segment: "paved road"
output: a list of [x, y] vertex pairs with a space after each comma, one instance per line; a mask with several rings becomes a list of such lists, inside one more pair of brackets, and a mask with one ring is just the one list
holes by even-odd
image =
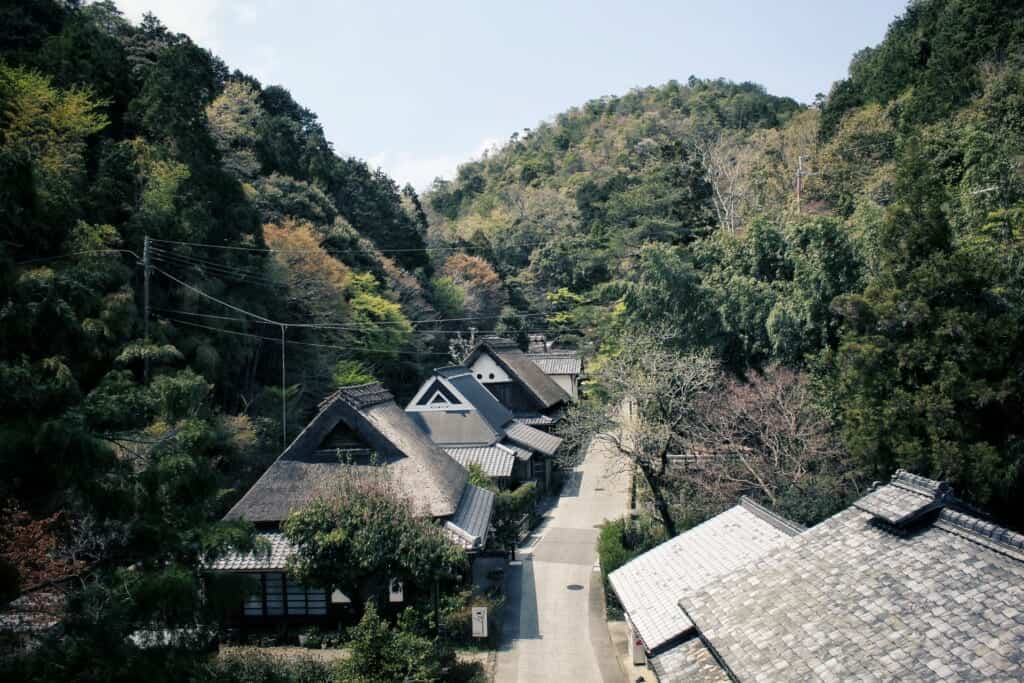
[[606, 447], [595, 443], [590, 449], [582, 465], [575, 470], [544, 524], [538, 530], [530, 547], [519, 551], [520, 564], [507, 567], [508, 600], [504, 611], [503, 640], [497, 655], [496, 680], [500, 683], [516, 681], [571, 681], [575, 683], [624, 680], [605, 625], [599, 572], [595, 570], [597, 526], [606, 519], [621, 517], [628, 510], [627, 476], [607, 474], [609, 457]]

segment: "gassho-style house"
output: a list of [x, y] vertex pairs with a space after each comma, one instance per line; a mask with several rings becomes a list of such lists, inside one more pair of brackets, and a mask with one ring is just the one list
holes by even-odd
[[341, 388], [321, 403], [317, 415], [227, 514], [225, 520], [246, 520], [255, 524], [257, 535], [269, 552], [231, 553], [209, 564], [208, 571], [222, 573], [244, 573], [258, 579], [258, 587], [236, 610], [225, 616], [230, 625], [258, 627], [273, 624], [331, 624], [344, 616], [351, 600], [338, 589], [303, 586], [289, 580], [285, 567], [293, 549], [279, 528], [288, 515], [320, 496], [329, 495], [343, 468], [355, 476], [384, 466], [391, 483], [412, 501], [414, 506], [443, 526], [451, 540], [473, 556], [485, 547], [495, 498], [493, 493], [467, 483], [468, 471], [432, 442], [396, 403], [391, 393], [376, 383]]
[[806, 531], [747, 501], [645, 553], [610, 574], [610, 582], [627, 615], [633, 638], [634, 663], [648, 662], [660, 681], [686, 681], [869, 680], [1018, 681], [1024, 679], [1024, 538], [966, 511], [947, 485], [902, 471], [843, 511]]
[[475, 376], [470, 369], [462, 366], [438, 368], [423, 384], [405, 409], [411, 419], [437, 444], [465, 468], [474, 463], [478, 466], [501, 487], [536, 479], [543, 490], [549, 486], [551, 462], [562, 442], [561, 438], [518, 421], [510, 410], [499, 402]]

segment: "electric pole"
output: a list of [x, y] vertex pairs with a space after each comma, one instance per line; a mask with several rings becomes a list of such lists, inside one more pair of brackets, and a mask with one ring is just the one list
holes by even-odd
[[286, 406], [287, 402], [286, 383], [286, 351], [285, 349], [286, 341], [285, 337], [287, 325], [280, 325], [281, 337], [281, 399], [282, 403], [281, 407], [282, 413], [282, 449], [287, 448], [287, 434], [286, 419], [287, 411]]
[[[144, 277], [144, 335], [145, 343], [148, 344], [150, 340], [149, 324], [150, 312], [150, 284], [151, 262], [150, 239], [147, 234], [144, 238], [143, 255]], [[149, 375], [149, 355], [148, 350], [144, 354], [144, 383], [148, 383]]]
[[803, 158], [811, 158], [810, 156], [798, 155], [798, 168], [796, 174], [795, 190], [797, 209], [797, 214], [801, 213], [802, 207], [802, 179], [805, 177], [817, 175], [817, 173], [808, 172], [804, 172], [803, 167]]
[[795, 191], [796, 195], [797, 212], [800, 213], [801, 207], [801, 197], [802, 175], [802, 161], [803, 157], [801, 154], [798, 158], [798, 167], [796, 175]]

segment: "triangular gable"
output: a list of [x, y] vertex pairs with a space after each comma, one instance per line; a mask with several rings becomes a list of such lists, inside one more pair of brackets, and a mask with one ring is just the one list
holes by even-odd
[[435, 376], [425, 382], [407, 406], [406, 410], [412, 412], [432, 410], [458, 410], [462, 411], [474, 409], [471, 403], [449, 382], [443, 378]]
[[504, 339], [497, 338], [481, 341], [466, 358], [463, 364], [471, 368], [484, 353], [523, 388], [536, 404], [538, 409], [543, 411], [560, 404], [569, 402], [569, 395], [512, 342]]

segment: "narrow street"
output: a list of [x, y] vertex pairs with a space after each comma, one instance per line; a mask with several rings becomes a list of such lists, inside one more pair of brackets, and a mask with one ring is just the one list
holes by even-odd
[[614, 519], [626, 513], [628, 502], [628, 477], [624, 474], [608, 475], [608, 448], [596, 442], [590, 448], [584, 461], [573, 473], [546, 519], [516, 556], [519, 561], [507, 568], [508, 601], [504, 611], [503, 640], [497, 656], [496, 680], [500, 683], [516, 681], [573, 681], [577, 683], [624, 680], [604, 622], [600, 574], [596, 566], [597, 526], [607, 519]]

